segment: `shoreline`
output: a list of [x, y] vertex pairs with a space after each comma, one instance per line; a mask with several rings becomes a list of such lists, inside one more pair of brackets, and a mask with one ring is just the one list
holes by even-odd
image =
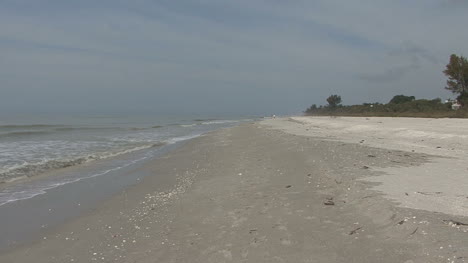
[[42, 239], [0, 254], [0, 261], [11, 262], [263, 262], [435, 262], [451, 260], [462, 263], [468, 256], [466, 228], [462, 226], [451, 227], [445, 220], [465, 222], [467, 217], [400, 207], [382, 193], [371, 188], [387, 184], [362, 179], [385, 177], [385, 169], [421, 168], [434, 158], [431, 154], [378, 148], [358, 142], [349, 142], [320, 137], [315, 133], [302, 135], [287, 133], [270, 124], [275, 123], [286, 129], [293, 126], [305, 131], [301, 123], [289, 123], [286, 118], [245, 124], [213, 132], [189, 141], [180, 147], [142, 167], [150, 175], [99, 205], [92, 213], [81, 216], [47, 231]]

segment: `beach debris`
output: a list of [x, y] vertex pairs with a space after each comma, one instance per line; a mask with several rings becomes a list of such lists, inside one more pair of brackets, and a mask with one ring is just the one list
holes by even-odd
[[362, 169], [369, 169], [369, 167], [364, 165], [363, 167], [362, 165]]
[[292, 186], [293, 185], [289, 185], [285, 186], [285, 188], [291, 188]]
[[336, 180], [334, 180], [336, 184], [341, 184], [342, 182], [335, 179]]
[[366, 140], [361, 140], [360, 143], [362, 143]]
[[257, 231], [257, 229], [251, 229], [250, 231], [249, 229], [249, 234], [251, 234]]
[[416, 192], [416, 193], [424, 195], [438, 195], [443, 193], [441, 192], [418, 192], [420, 191]]
[[357, 231], [361, 230], [363, 228], [361, 227], [357, 227], [357, 228], [349, 232], [348, 235], [353, 235], [357, 233]]
[[415, 234], [419, 228], [420, 227], [416, 227], [416, 228], [410, 235], [410, 236]]
[[397, 225], [401, 225], [405, 223], [407, 220], [405, 219], [402, 220], [397, 223]]
[[450, 224], [448, 225], [463, 226], [468, 226], [468, 223], [464, 223], [462, 222], [449, 219], [450, 220], [443, 220], [443, 222]]
[[406, 196], [410, 196], [409, 195], [406, 191], [405, 194]]
[[326, 205], [330, 205], [328, 206], [332, 205], [336, 205], [335, 204], [333, 200], [333, 197], [331, 197], [327, 198], [327, 200], [322, 204]]
[[443, 148], [440, 146], [435, 147], [438, 149]]
[[368, 157], [373, 158], [375, 158], [377, 156], [370, 154], [369, 153]]
[[[306, 175], [309, 177], [311, 177], [311, 174]], [[468, 198], [468, 197], [467, 196], [467, 198]]]

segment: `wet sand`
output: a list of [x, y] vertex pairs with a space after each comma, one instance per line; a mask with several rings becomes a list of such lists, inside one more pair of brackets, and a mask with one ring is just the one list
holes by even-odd
[[[465, 201], [452, 212], [443, 213], [434, 208], [417, 207], [422, 203], [417, 202], [411, 206], [398, 201], [387, 188], [399, 188], [404, 196], [397, 198], [410, 200], [425, 197], [434, 198], [441, 195], [434, 192], [417, 190], [419, 182], [427, 179], [392, 182], [378, 179], [405, 173], [405, 177], [412, 178], [412, 171], [424, 171], [427, 165], [463, 157], [464, 150], [460, 148], [458, 157], [442, 155], [446, 152], [427, 152], [390, 146], [395, 139], [361, 130], [353, 135], [342, 131], [347, 128], [327, 129], [328, 125], [341, 124], [340, 120], [320, 120], [320, 125], [310, 118], [268, 120], [260, 123], [252, 123], [214, 132], [191, 141], [161, 158], [139, 168], [154, 175], [145, 177], [142, 182], [129, 188], [99, 205], [94, 211], [47, 231], [41, 239], [0, 254], [0, 262], [407, 262], [466, 262], [468, 255], [468, 227], [457, 223], [468, 223], [468, 219], [464, 214]], [[464, 178], [459, 181], [446, 182], [447, 186], [463, 188]], [[364, 118], [342, 125], [368, 125]], [[388, 140], [378, 145], [367, 142], [374, 141]]]

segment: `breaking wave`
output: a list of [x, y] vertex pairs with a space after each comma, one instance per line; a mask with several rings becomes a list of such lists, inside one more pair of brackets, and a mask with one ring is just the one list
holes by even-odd
[[0, 125], [0, 129], [15, 129], [22, 128], [20, 129], [38, 128], [51, 128], [58, 127], [62, 127], [65, 125], [58, 125], [40, 124], [31, 124], [29, 125]]
[[233, 123], [237, 123], [240, 121], [238, 120], [213, 120], [211, 121], [207, 121], [200, 123], [204, 125], [215, 124], [222, 124]]
[[117, 151], [106, 152], [90, 154], [91, 155], [82, 156], [70, 159], [46, 159], [38, 162], [30, 163], [26, 162], [22, 164], [12, 166], [2, 170], [0, 170], [0, 181], [7, 182], [11, 182], [16, 180], [19, 178], [30, 177], [49, 171], [57, 169], [65, 168], [86, 163], [90, 161], [105, 159], [129, 153], [154, 147], [160, 147], [165, 145], [166, 143], [160, 142], [162, 143], [157, 143], [149, 144]]
[[32, 136], [50, 134], [50, 132], [46, 131], [13, 131], [15, 132], [0, 133], [0, 138], [4, 138], [19, 137], [28, 137]]

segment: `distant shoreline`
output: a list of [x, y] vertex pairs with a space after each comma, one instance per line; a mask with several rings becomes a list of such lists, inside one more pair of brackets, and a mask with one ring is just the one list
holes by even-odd
[[332, 117], [340, 117], [338, 116], [345, 117], [391, 117], [414, 118], [458, 118], [463, 119], [468, 118], [468, 112], [461, 110], [456, 111], [448, 112], [435, 112], [431, 113], [423, 112], [404, 112], [400, 113], [378, 112], [355, 113], [335, 112], [330, 112], [319, 114], [305, 114], [302, 116], [309, 116], [313, 117], [315, 116], [320, 117], [318, 116], [325, 117], [329, 116]]

